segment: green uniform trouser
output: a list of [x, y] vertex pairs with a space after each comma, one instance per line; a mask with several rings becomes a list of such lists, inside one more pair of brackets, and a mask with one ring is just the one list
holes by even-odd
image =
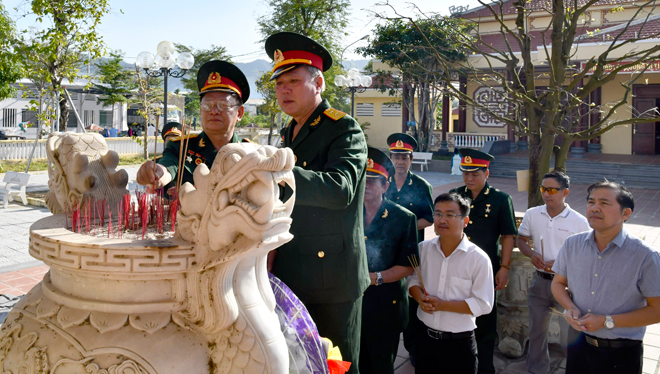
[[359, 299], [342, 303], [320, 304], [306, 304], [307, 309], [317, 326], [320, 336], [330, 339], [334, 346], [339, 346], [343, 361], [352, 362], [348, 374], [359, 374], [358, 364], [359, 366], [362, 307], [362, 297], [357, 298]]

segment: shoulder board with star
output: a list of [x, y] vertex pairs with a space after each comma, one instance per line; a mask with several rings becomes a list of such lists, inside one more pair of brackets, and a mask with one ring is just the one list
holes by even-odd
[[186, 136], [185, 137], [181, 136], [170, 138], [170, 141], [179, 141], [183, 139], [183, 138], [188, 139], [190, 139], [195, 138], [199, 136], [199, 134], [190, 134]]
[[347, 115], [347, 114], [341, 111], [331, 108], [327, 108], [323, 113], [328, 117], [334, 120], [335, 121], [337, 121]]

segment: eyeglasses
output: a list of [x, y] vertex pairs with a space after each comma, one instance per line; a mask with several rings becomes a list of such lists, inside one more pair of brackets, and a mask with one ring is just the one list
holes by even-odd
[[463, 217], [463, 215], [451, 213], [447, 213], [435, 212], [434, 211], [433, 216], [436, 219], [441, 219], [444, 217], [448, 218], [446, 219], [451, 219]]
[[226, 102], [218, 101], [220, 102], [204, 102], [200, 103], [200, 108], [202, 111], [209, 112], [215, 107], [218, 111], [223, 112], [227, 112], [231, 110], [233, 108], [237, 105], [233, 105]]
[[557, 193], [566, 188], [558, 188], [541, 186], [540, 189], [541, 193], [543, 193], [547, 192], [551, 195], [557, 194]]

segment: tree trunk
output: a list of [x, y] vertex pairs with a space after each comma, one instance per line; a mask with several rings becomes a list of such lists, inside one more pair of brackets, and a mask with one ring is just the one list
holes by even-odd
[[270, 117], [270, 126], [268, 138], [268, 145], [271, 145], [271, 137], [272, 135], [275, 122], [275, 114], [271, 112]]
[[546, 134], [541, 137], [537, 144], [530, 144], [529, 157], [529, 174], [528, 197], [528, 208], [534, 207], [543, 204], [543, 200], [540, 191], [540, 187], [543, 177], [549, 170], [555, 136]]
[[67, 125], [70, 113], [70, 109], [69, 104], [64, 93], [62, 92], [59, 97], [60, 114], [59, 127], [59, 132], [65, 132], [67, 128]]
[[565, 164], [567, 159], [568, 152], [570, 151], [570, 147], [574, 140], [574, 138], [570, 137], [564, 137], [561, 145], [557, 154], [555, 158], [555, 166], [554, 170], [560, 171], [566, 173], [566, 168]]

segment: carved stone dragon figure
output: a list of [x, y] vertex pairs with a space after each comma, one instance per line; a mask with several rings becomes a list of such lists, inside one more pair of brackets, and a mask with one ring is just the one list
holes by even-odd
[[[96, 373], [100, 374], [231, 373], [262, 373], [281, 374], [289, 372], [287, 347], [277, 318], [273, 311], [275, 303], [266, 272], [266, 253], [292, 239], [289, 231], [294, 198], [283, 203], [279, 198], [279, 184], [283, 182], [295, 190], [292, 171], [295, 161], [291, 150], [243, 143], [227, 145], [219, 151], [211, 170], [201, 164], [195, 171], [195, 187], [185, 184], [180, 194], [181, 204], [175, 238], [154, 240], [101, 239], [64, 230], [64, 216], [48, 217], [37, 222], [31, 228], [30, 254], [51, 266], [50, 272], [10, 312], [0, 331], [0, 373]], [[61, 166], [66, 171], [68, 159]]]

